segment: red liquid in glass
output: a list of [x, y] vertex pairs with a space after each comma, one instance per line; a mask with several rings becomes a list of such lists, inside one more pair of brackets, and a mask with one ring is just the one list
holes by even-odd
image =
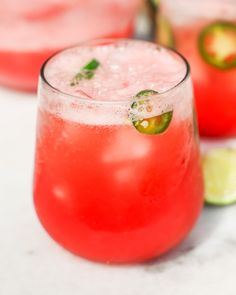
[[187, 120], [181, 121], [174, 120], [164, 134], [156, 136], [145, 135], [137, 132], [134, 127], [122, 125], [100, 126], [87, 125], [64, 120], [44, 111], [40, 111], [36, 155], [34, 200], [37, 213], [44, 227], [53, 238], [65, 248], [76, 254], [96, 261], [120, 263], [125, 262], [136, 262], [157, 256], [170, 249], [183, 239], [190, 230], [198, 217], [202, 204], [202, 192], [203, 188], [200, 167], [200, 159], [197, 144], [193, 135], [192, 122]]
[[197, 26], [199, 25], [191, 26], [185, 27], [173, 28], [176, 43], [176, 47], [190, 62], [194, 87], [200, 133], [202, 136], [231, 136], [236, 135], [236, 68], [226, 70], [222, 70], [206, 63], [201, 56], [198, 49], [198, 41], [199, 35], [204, 26]]

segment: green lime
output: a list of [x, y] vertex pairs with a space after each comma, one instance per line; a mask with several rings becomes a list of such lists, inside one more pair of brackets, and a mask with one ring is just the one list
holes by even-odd
[[236, 150], [228, 148], [219, 148], [212, 150], [203, 156], [203, 170], [205, 185], [205, 201], [210, 204], [217, 205], [228, 205], [236, 202]]

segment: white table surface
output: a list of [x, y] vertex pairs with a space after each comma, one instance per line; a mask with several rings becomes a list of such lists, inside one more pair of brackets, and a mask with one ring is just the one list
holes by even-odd
[[110, 266], [93, 263], [74, 256], [64, 250], [49, 238], [40, 225], [35, 215], [32, 203], [32, 178], [36, 112], [36, 96], [0, 89], [0, 248], [0, 295], [180, 295], [236, 295], [236, 206], [224, 208], [205, 208], [200, 220], [192, 233], [182, 245], [170, 253], [155, 261], [144, 264], [128, 266]]

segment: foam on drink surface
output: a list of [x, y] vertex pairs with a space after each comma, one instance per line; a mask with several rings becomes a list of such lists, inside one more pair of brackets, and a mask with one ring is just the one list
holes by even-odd
[[[180, 93], [181, 88], [176, 90], [176, 93], [168, 93], [168, 90], [173, 88], [182, 81], [186, 74], [186, 65], [181, 58], [175, 53], [169, 50], [148, 42], [142, 41], [134, 41], [120, 40], [113, 43], [95, 46], [93, 45], [84, 45], [61, 52], [52, 58], [46, 65], [44, 75], [49, 84], [64, 93], [73, 96], [73, 99], [79, 98], [83, 98], [85, 102], [97, 102], [96, 107], [97, 120], [103, 120], [101, 113], [106, 113], [106, 118], [111, 124], [118, 120], [112, 111], [105, 109], [111, 106], [97, 107], [100, 101], [125, 102], [129, 106], [138, 92], [147, 89], [151, 89], [163, 94], [163, 97], [157, 101], [157, 107], [160, 113], [166, 110], [161, 108], [164, 104], [167, 109], [168, 102], [175, 99], [175, 104], [185, 95], [191, 96], [191, 85], [187, 93], [183, 91]], [[96, 59], [100, 63], [99, 67], [95, 70], [94, 75], [91, 79], [80, 79], [77, 84], [72, 86], [71, 82], [76, 74], [80, 72], [81, 68], [91, 61], [92, 59]], [[83, 120], [91, 122], [93, 116], [95, 115], [87, 111]], [[127, 108], [124, 103], [122, 107]], [[73, 117], [68, 114], [67, 117]]]
[[[126, 100], [133, 97], [142, 90], [147, 89], [152, 89], [160, 93], [172, 88], [182, 80], [186, 72], [185, 65], [180, 57], [163, 48], [159, 48], [152, 43], [131, 41], [122, 41], [108, 45], [87, 47], [83, 46], [67, 50], [55, 56], [48, 64], [44, 75], [51, 85], [64, 92], [73, 95], [90, 99], [99, 100]], [[82, 79], [76, 86], [71, 86], [71, 82], [73, 78], [80, 70], [85, 65], [93, 59], [99, 60], [100, 65], [97, 69], [92, 79]]]

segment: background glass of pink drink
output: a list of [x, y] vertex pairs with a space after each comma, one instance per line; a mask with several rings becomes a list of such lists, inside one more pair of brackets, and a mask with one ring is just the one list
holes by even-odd
[[[198, 136], [193, 116], [194, 108], [190, 75], [187, 63], [179, 54], [151, 43], [142, 41], [120, 40], [95, 41], [59, 53], [46, 62], [42, 68], [39, 89], [39, 106], [34, 180], [34, 203], [40, 221], [49, 234], [60, 244], [73, 253], [97, 261], [117, 263], [142, 261], [160, 255], [173, 247], [183, 239], [194, 225], [202, 207], [202, 192], [203, 188], [198, 143]], [[135, 110], [134, 105], [139, 101], [143, 107], [147, 101], [151, 105], [144, 118], [159, 118], [170, 111], [174, 114], [165, 131], [152, 135], [140, 132], [132, 123]], [[90, 80], [82, 79], [75, 84], [73, 76], [91, 59], [95, 59], [101, 63]], [[135, 94], [145, 89], [152, 89], [160, 93], [152, 96], [137, 98]], [[145, 113], [135, 115], [141, 120]]]
[[133, 32], [134, 20], [141, 0], [77, 0], [42, 0], [38, 1], [24, 0], [1, 0], [0, 7], [0, 47], [0, 84], [21, 90], [32, 91], [36, 90], [39, 71], [42, 64], [48, 57], [59, 50], [79, 43], [80, 42], [99, 37], [129, 37]]
[[[164, 36], [165, 40], [158, 39], [162, 44], [164, 40], [165, 45], [175, 46], [189, 61], [191, 66], [196, 100], [200, 133], [205, 136], [229, 136], [236, 135], [236, 1], [228, 0], [178, 0], [174, 1], [170, 0], [162, 0], [161, 5], [162, 31], [160, 35]], [[226, 68], [219, 67], [207, 61], [201, 51], [203, 45], [208, 52], [210, 57], [214, 59], [219, 58], [226, 63]], [[201, 44], [201, 36], [208, 26], [212, 26], [208, 33], [205, 44]], [[231, 63], [232, 67], [227, 67]]]

